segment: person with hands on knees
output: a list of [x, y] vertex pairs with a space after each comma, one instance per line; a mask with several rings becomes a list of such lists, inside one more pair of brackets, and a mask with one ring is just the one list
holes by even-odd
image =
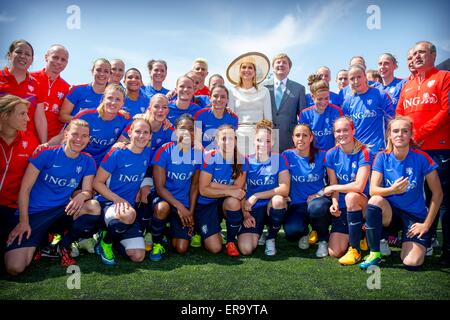
[[327, 197], [324, 197], [323, 190], [325, 186], [325, 151], [316, 148], [315, 141], [312, 129], [306, 124], [299, 124], [294, 129], [292, 137], [295, 147], [284, 152], [283, 155], [287, 158], [290, 177], [290, 201], [284, 224], [284, 229], [286, 237], [288, 241], [298, 241], [298, 245], [300, 249], [305, 250], [309, 248], [310, 244], [308, 234], [308, 224], [311, 224], [313, 230], [317, 230], [318, 248], [315, 255], [320, 258], [324, 257], [328, 255], [328, 248], [330, 217], [329, 209], [332, 201]]
[[337, 119], [334, 123], [334, 132], [335, 140], [337, 145], [326, 153], [325, 163], [329, 181], [329, 185], [325, 187], [324, 192], [325, 196], [331, 196], [332, 202], [330, 209], [332, 216], [332, 225], [329, 243], [329, 252], [330, 256], [340, 258], [338, 262], [342, 265], [353, 265], [361, 260], [361, 250], [360, 243], [362, 231], [363, 217], [363, 212], [367, 206], [369, 185], [367, 184], [369, 178], [372, 160], [371, 154], [365, 145], [355, 138], [355, 125], [350, 117], [345, 116]]
[[199, 191], [200, 195], [197, 202], [198, 203], [195, 215], [195, 223], [197, 231], [201, 236], [206, 250], [213, 253], [219, 253], [222, 249], [221, 229], [220, 224], [224, 215], [226, 220], [227, 232], [226, 251], [229, 256], [239, 256], [239, 252], [235, 244], [235, 239], [241, 226], [242, 220], [241, 201], [245, 195], [244, 187], [245, 181], [245, 173], [242, 163], [243, 161], [237, 151], [235, 128], [227, 123], [218, 127], [215, 134], [215, 141], [217, 148], [206, 153], [204, 162], [200, 169], [199, 182]]
[[[80, 120], [72, 120], [65, 130], [65, 139], [63, 144], [58, 146], [42, 148], [34, 153], [31, 158], [23, 179], [19, 194], [19, 207], [14, 217], [11, 225], [15, 224], [8, 237], [5, 258], [6, 269], [9, 274], [16, 275], [21, 274], [31, 262], [36, 248], [47, 234], [49, 228], [56, 223], [70, 226], [69, 230], [63, 237], [59, 244], [58, 251], [61, 258], [61, 265], [65, 267], [77, 263], [71, 256], [71, 243], [79, 238], [92, 235], [100, 214], [100, 207], [97, 201], [91, 200], [92, 194], [92, 184], [95, 173], [95, 162], [90, 156], [82, 151], [89, 142], [89, 126], [87, 122]], [[76, 190], [81, 184], [81, 190]]]
[[254, 137], [255, 149], [256, 153], [248, 157], [246, 183], [247, 189], [246, 196], [243, 207], [244, 217], [243, 226], [239, 232], [238, 243], [240, 251], [245, 255], [249, 255], [257, 248], [258, 240], [261, 236], [266, 220], [268, 223], [268, 234], [265, 243], [265, 254], [269, 256], [276, 256], [276, 238], [283, 222], [287, 206], [287, 198], [289, 194], [290, 177], [288, 169], [287, 157], [271, 151], [274, 144], [273, 129], [273, 125], [271, 121], [267, 120], [260, 120], [256, 125], [256, 131]]
[[[374, 162], [370, 185], [371, 198], [369, 200], [366, 213], [366, 231], [370, 249], [370, 254], [360, 266], [361, 269], [366, 269], [372, 265], [379, 265], [381, 261], [380, 242], [383, 227], [402, 229], [402, 242], [401, 259], [405, 268], [409, 270], [417, 270], [424, 262], [427, 247], [431, 245], [431, 227], [436, 216], [443, 198], [443, 194], [439, 178], [436, 170], [438, 166], [427, 153], [415, 148], [415, 144], [412, 140], [413, 132], [413, 124], [409, 118], [400, 116], [390, 120], [387, 131], [388, 139], [386, 151], [377, 153]], [[427, 182], [432, 193], [432, 197], [428, 209], [423, 190], [425, 181]]]
[[113, 243], [117, 245], [117, 249], [125, 256], [136, 262], [142, 262], [145, 257], [145, 248], [140, 219], [136, 219], [136, 212], [134, 208], [136, 196], [139, 190], [150, 162], [151, 151], [148, 145], [152, 135], [150, 123], [142, 117], [136, 117], [133, 122], [128, 132], [130, 142], [125, 149], [112, 148], [102, 161], [94, 181], [94, 187], [99, 194], [97, 198], [103, 208], [106, 231], [101, 232], [101, 238], [96, 247], [96, 251], [101, 257], [102, 263], [113, 266], [116, 262], [113, 250]]
[[184, 253], [188, 250], [194, 227], [194, 219], [195, 201], [198, 195], [198, 171], [202, 158], [201, 151], [194, 149], [194, 121], [191, 115], [183, 114], [175, 122], [176, 141], [164, 144], [155, 154], [152, 161], [154, 188], [150, 195], [153, 212], [151, 227], [153, 246], [150, 256], [150, 260], [159, 261], [166, 249], [162, 246], [163, 232], [168, 219], [170, 222], [170, 234], [173, 246], [178, 253]]

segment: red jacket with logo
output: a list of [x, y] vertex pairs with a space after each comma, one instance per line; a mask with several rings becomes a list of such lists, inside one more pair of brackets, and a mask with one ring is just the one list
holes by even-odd
[[450, 127], [449, 102], [448, 97], [450, 86], [450, 72], [433, 68], [427, 71], [423, 80], [416, 76], [411, 79], [403, 86], [396, 110], [397, 115], [402, 115], [410, 117], [413, 122], [413, 137], [416, 142], [425, 141], [420, 149], [427, 150], [450, 149]]

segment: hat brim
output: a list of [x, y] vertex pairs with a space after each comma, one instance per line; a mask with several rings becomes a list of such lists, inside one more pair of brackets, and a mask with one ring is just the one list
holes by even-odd
[[253, 63], [256, 67], [256, 83], [259, 84], [264, 81], [268, 74], [270, 70], [270, 62], [267, 56], [261, 53], [257, 52], [249, 52], [241, 55], [235, 59], [231, 62], [227, 69], [226, 74], [228, 81], [234, 85], [238, 85], [240, 80], [239, 71], [240, 67], [242, 63], [248, 61]]

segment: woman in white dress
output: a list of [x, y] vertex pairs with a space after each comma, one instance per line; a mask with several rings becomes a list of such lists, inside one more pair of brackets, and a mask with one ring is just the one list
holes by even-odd
[[227, 77], [230, 82], [235, 85], [231, 91], [228, 107], [239, 117], [239, 122], [237, 131], [238, 149], [241, 154], [245, 156], [255, 152], [254, 143], [254, 135], [257, 122], [263, 119], [272, 120], [272, 115], [270, 95], [269, 90], [264, 86], [259, 84], [265, 80], [270, 68], [270, 63], [268, 58], [263, 54], [256, 52], [250, 52], [240, 56], [233, 61], [227, 69]]

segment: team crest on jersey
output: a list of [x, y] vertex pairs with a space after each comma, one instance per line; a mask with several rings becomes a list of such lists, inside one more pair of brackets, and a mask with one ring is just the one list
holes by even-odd
[[368, 105], [370, 106], [372, 104], [373, 100], [372, 99], [368, 99], [367, 102]]
[[68, 187], [72, 188], [76, 188], [78, 185], [76, 179], [72, 178], [71, 178], [69, 182]]
[[325, 119], [326, 124], [329, 124], [329, 118], [328, 117], [326, 118]]
[[23, 142], [22, 140], [22, 146], [25, 150], [26, 149], [28, 145], [28, 141], [24, 140]]
[[353, 169], [354, 168], [357, 168], [357, 164], [356, 161], [353, 161], [351, 165]]
[[315, 163], [310, 163], [309, 165], [312, 170], [315, 168]]
[[144, 160], [144, 165], [146, 168], [148, 164], [147, 160]]
[[392, 89], [391, 87], [389, 91], [392, 95], [395, 91], [395, 87], [392, 87]]
[[204, 225], [203, 225], [201, 229], [203, 234], [207, 234], [208, 230], [208, 228], [206, 224]]
[[54, 104], [52, 107], [51, 112], [57, 114], [59, 113], [59, 109], [57, 104]]
[[30, 85], [28, 85], [28, 89], [31, 93], [32, 92], [34, 91], [34, 87]]
[[413, 174], [413, 168], [411, 167], [407, 167], [405, 170], [406, 174], [410, 176]]
[[435, 83], [435, 80], [431, 80], [429, 81], [428, 81], [427, 85], [430, 89]]
[[118, 135], [120, 131], [120, 129], [119, 128], [115, 128], [114, 131], [115, 134]]
[[77, 166], [76, 169], [77, 174], [80, 174], [82, 170], [82, 167], [81, 166]]
[[58, 91], [57, 95], [59, 100], [62, 100], [64, 97], [64, 93], [59, 91]]
[[141, 114], [142, 113], [146, 112], [145, 111], [145, 108], [144, 107], [140, 107]]
[[158, 138], [156, 141], [157, 145], [158, 144], [163, 140], [160, 138]]

